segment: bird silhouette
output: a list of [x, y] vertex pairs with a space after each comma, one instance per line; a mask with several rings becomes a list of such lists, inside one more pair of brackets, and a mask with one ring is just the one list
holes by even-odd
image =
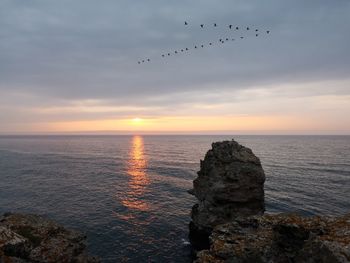
[[184, 24], [187, 25], [189, 24], [185, 21]]
[[212, 45], [212, 43], [209, 43], [209, 45]]
[[163, 55], [162, 53], [162, 57], [165, 57], [164, 53]]
[[196, 49], [197, 49], [197, 46], [193, 47]]
[[190, 49], [186, 48], [186, 52], [187, 51]]
[[258, 34], [256, 34], [256, 37], [258, 37]]
[[271, 32], [269, 30], [265, 32], [268, 34]]
[[142, 60], [142, 64], [143, 63], [146, 61]]
[[257, 32], [258, 32], [258, 29], [254, 30]]
[[201, 24], [200, 27], [203, 28], [204, 26], [204, 24]]
[[226, 38], [226, 42], [227, 41], [230, 39]]
[[138, 65], [139, 64], [142, 62], [138, 61]]
[[239, 27], [236, 27], [236, 30], [239, 30]]
[[218, 24], [214, 23], [214, 27], [217, 27], [217, 25]]
[[150, 59], [147, 59], [148, 62], [150, 62]]
[[243, 39], [245, 37], [242, 36], [239, 38]]
[[249, 26], [248, 28], [247, 26], [247, 30], [250, 30]]
[[185, 50], [181, 49], [181, 53], [182, 52]]
[[177, 54], [179, 52], [176, 51], [173, 53]]
[[229, 25], [229, 28], [232, 29], [232, 26], [234, 25]]
[[168, 53], [168, 56], [170, 56], [170, 53]]
[[205, 45], [201, 45], [202, 49], [204, 46]]

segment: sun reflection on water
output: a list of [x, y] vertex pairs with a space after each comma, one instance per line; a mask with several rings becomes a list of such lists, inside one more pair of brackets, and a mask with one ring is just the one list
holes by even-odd
[[132, 144], [127, 165], [127, 173], [130, 177], [129, 182], [129, 189], [126, 194], [125, 199], [122, 200], [122, 204], [127, 208], [141, 211], [145, 211], [149, 210], [149, 205], [146, 201], [142, 199], [143, 195], [145, 194], [147, 185], [149, 185], [150, 181], [146, 173], [147, 163], [144, 152], [144, 144], [142, 136], [134, 136], [132, 139]]

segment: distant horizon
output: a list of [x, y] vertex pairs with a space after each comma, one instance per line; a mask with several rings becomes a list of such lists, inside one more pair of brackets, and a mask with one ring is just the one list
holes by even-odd
[[0, 133], [0, 136], [39, 136], [103, 136], [145, 136], [149, 135], [154, 136], [216, 136], [350, 136], [350, 132], [344, 131], [346, 132], [336, 131], [338, 132], [322, 131], [292, 131], [294, 132], [288, 131], [195, 131], [191, 132], [187, 131], [170, 131], [166, 132], [148, 131], [79, 131], [75, 132], [36, 132], [30, 133], [26, 132]]

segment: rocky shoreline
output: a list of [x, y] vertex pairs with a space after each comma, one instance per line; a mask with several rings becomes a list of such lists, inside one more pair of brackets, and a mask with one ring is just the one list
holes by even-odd
[[191, 216], [192, 220], [189, 225], [191, 242], [196, 254], [195, 263], [221, 263], [225, 262], [244, 263], [319, 263], [341, 263], [350, 262], [350, 214], [340, 217], [305, 217], [295, 214], [264, 214], [264, 187], [265, 175], [258, 157], [249, 149], [232, 140], [212, 144], [212, 149], [208, 151], [200, 165], [198, 176], [193, 183], [194, 188], [189, 191], [197, 197], [198, 203], [193, 206]]
[[60, 225], [53, 221], [37, 215], [11, 213], [7, 213], [0, 217], [0, 263], [55, 263], [59, 262], [64, 263], [96, 263], [100, 262], [98, 258], [89, 256], [86, 251], [86, 236], [76, 231], [66, 229]]

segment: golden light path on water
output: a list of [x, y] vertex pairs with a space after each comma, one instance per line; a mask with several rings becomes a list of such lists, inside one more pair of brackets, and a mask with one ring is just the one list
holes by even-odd
[[149, 204], [142, 199], [147, 187], [150, 183], [149, 178], [146, 173], [147, 163], [145, 156], [144, 148], [144, 144], [142, 136], [133, 136], [131, 145], [131, 149], [129, 154], [129, 158], [127, 164], [127, 173], [129, 177], [128, 190], [125, 195], [125, 197], [122, 201], [122, 204], [126, 207], [134, 210], [145, 211], [149, 210]]

